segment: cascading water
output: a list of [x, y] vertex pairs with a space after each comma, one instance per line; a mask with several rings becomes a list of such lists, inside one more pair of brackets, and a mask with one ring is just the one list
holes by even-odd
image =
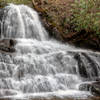
[[6, 38], [31, 38], [29, 39], [33, 38], [39, 40], [45, 40], [47, 38], [47, 34], [45, 30], [41, 25], [41, 22], [39, 21], [38, 14], [30, 8], [27, 8], [29, 7], [23, 5], [19, 6], [11, 4], [10, 6], [5, 7], [5, 15], [2, 20], [3, 24], [4, 22], [3, 26], [4, 26], [2, 29], [3, 34], [1, 34], [1, 37]]
[[[65, 45], [55, 40], [49, 38], [48, 34], [42, 26], [37, 13], [32, 9], [26, 6], [22, 5], [16, 5], [10, 4], [10, 5], [4, 8], [4, 14], [0, 25], [1, 27], [1, 38], [13, 38], [17, 40], [16, 51], [17, 52], [11, 55], [11, 54], [0, 53], [0, 93], [1, 97], [9, 96], [12, 95], [29, 94], [29, 93], [36, 96], [37, 93], [37, 95], [45, 93], [44, 97], [47, 94], [59, 95], [63, 94], [64, 95], [74, 96], [78, 97], [79, 96], [86, 97], [86, 95], [91, 95], [85, 90], [80, 92], [80, 88], [81, 84], [88, 83], [94, 81], [98, 78], [100, 77], [100, 55], [96, 53], [89, 51], [78, 49], [67, 44]], [[88, 87], [84, 87], [82, 88], [86, 88]]]

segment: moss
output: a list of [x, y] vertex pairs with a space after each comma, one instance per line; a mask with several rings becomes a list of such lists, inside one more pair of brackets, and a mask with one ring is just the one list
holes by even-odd
[[20, 4], [29, 5], [27, 6], [33, 7], [32, 2], [32, 0], [0, 0], [0, 8], [1, 8], [5, 6], [9, 3]]

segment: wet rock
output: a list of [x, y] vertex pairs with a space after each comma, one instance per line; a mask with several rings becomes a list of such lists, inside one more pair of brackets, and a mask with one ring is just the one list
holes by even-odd
[[91, 84], [90, 91], [94, 96], [99, 96], [100, 98], [100, 82], [95, 82]]
[[96, 81], [94, 82], [89, 82], [80, 84], [79, 89], [79, 90], [83, 91], [87, 91], [91, 92], [91, 94], [95, 96], [99, 96], [100, 98], [100, 81]]
[[16, 40], [10, 39], [2, 39], [4, 40], [0, 40], [0, 50], [5, 52], [9, 52], [12, 53], [16, 51], [14, 47], [16, 44], [17, 43]]
[[78, 66], [78, 70], [80, 77], [91, 80], [91, 81], [95, 81], [93, 80], [97, 77], [99, 77], [99, 71], [98, 73], [99, 66], [94, 60], [94, 58], [93, 60], [91, 56], [90, 58], [90, 55], [86, 53], [76, 53], [74, 57], [77, 62]]
[[90, 87], [91, 87], [91, 83], [82, 83], [81, 85], [80, 83], [79, 90], [84, 91], [89, 91]]
[[78, 71], [81, 77], [86, 78], [88, 78], [88, 76], [87, 72], [86, 67], [82, 58], [81, 54], [78, 53], [73, 57], [77, 60], [78, 64]]
[[1, 40], [0, 41], [0, 45], [5, 45], [7, 47], [14, 47], [16, 45], [17, 41], [13, 39], [3, 39]]
[[0, 97], [7, 96], [17, 95], [17, 91], [4, 89], [1, 89], [0, 92]]
[[4, 12], [4, 10], [0, 8], [0, 20], [1, 22]]
[[4, 14], [4, 9], [1, 9], [0, 7], [0, 37], [2, 32], [1, 29], [2, 31], [1, 26], [2, 28], [1, 24], [2, 25], [1, 21], [2, 23], [2, 19]]

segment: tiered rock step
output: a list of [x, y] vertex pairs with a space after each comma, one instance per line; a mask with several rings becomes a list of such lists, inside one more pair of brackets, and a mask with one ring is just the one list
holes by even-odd
[[[99, 63], [99, 60], [100, 56], [96, 55], [96, 54], [84, 52], [80, 50], [76, 52], [72, 50], [72, 52], [70, 49], [72, 48], [67, 48], [66, 46], [62, 45], [63, 47], [63, 49], [60, 47], [61, 45], [56, 45], [56, 49], [54, 44], [48, 41], [49, 42], [42, 42], [42, 43], [38, 41], [36, 42], [28, 41], [28, 43], [27, 44], [27, 40], [22, 40], [22, 43], [17, 44], [16, 47], [17, 51], [15, 54], [11, 55], [4, 53], [0, 53], [0, 77], [0, 89], [4, 89], [3, 92], [6, 93], [8, 92], [8, 95], [10, 92], [12, 96], [13, 94], [11, 91], [9, 92], [10, 89], [15, 90], [17, 90], [13, 92], [16, 94], [18, 90], [24, 93], [32, 93], [47, 92], [45, 93], [49, 92], [53, 93], [53, 91], [57, 91], [60, 89], [65, 91], [69, 89], [75, 90], [79, 90], [78, 89], [77, 85], [84, 81], [84, 79], [88, 80], [90, 81], [94, 79], [95, 75], [97, 77], [100, 73], [98, 73], [97, 68], [99, 68], [97, 62], [96, 64], [94, 59], [96, 59]], [[93, 79], [89, 75], [89, 79], [86, 78], [88, 78], [87, 76], [88, 70], [89, 68], [89, 72], [90, 74], [93, 73]], [[55, 97], [59, 100], [60, 99], [55, 96], [57, 95], [51, 95], [53, 98], [50, 99], [53, 100]], [[34, 100], [38, 99], [41, 100], [41, 98], [40, 96], [40, 98], [32, 99]], [[42, 97], [43, 98], [42, 100], [46, 100], [47, 98]], [[81, 71], [86, 70], [87, 71], [82, 72], [79, 71], [83, 70]], [[11, 44], [8, 42], [6, 42], [10, 44], [6, 44], [6, 45], [10, 45]], [[82, 81], [80, 77], [84, 78], [83, 79]], [[5, 95], [4, 94], [2, 95], [1, 93], [1, 97]], [[70, 50], [68, 51], [67, 51], [68, 49]], [[70, 98], [67, 99], [70, 100]], [[59, 85], [58, 83], [59, 81]]]

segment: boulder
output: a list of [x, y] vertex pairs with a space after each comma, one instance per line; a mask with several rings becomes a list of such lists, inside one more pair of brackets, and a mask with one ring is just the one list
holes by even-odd
[[100, 98], [100, 82], [95, 82], [91, 84], [90, 91], [94, 96], [99, 96]]
[[91, 83], [89, 82], [85, 83], [87, 82], [80, 84], [79, 89], [79, 90], [84, 91], [90, 91], [92, 95], [97, 96], [95, 97], [100, 97], [100, 81], [96, 81], [92, 82]]
[[0, 45], [6, 45], [4, 46], [11, 48], [9, 47], [14, 47], [16, 45], [17, 41], [13, 39], [3, 39], [1, 40], [0, 41]]
[[[81, 78], [83, 78], [87, 80], [87, 79], [93, 81], [94, 81], [94, 78], [99, 77], [99, 73], [98, 70], [99, 66], [94, 60], [88, 53], [80, 52], [81, 53], [76, 53], [74, 57], [74, 58], [77, 62], [78, 66], [78, 73], [79, 71], [78, 75], [79, 74]], [[86, 63], [85, 64], [85, 62], [86, 62]]]
[[4, 39], [0, 40], [0, 51], [13, 53], [14, 52], [16, 51], [14, 47], [15, 47], [16, 43], [17, 43], [16, 40], [12, 39]]
[[83, 83], [79, 85], [79, 90], [84, 91], [89, 91], [90, 87], [91, 87], [91, 83], [86, 83], [88, 82], [84, 83]]

